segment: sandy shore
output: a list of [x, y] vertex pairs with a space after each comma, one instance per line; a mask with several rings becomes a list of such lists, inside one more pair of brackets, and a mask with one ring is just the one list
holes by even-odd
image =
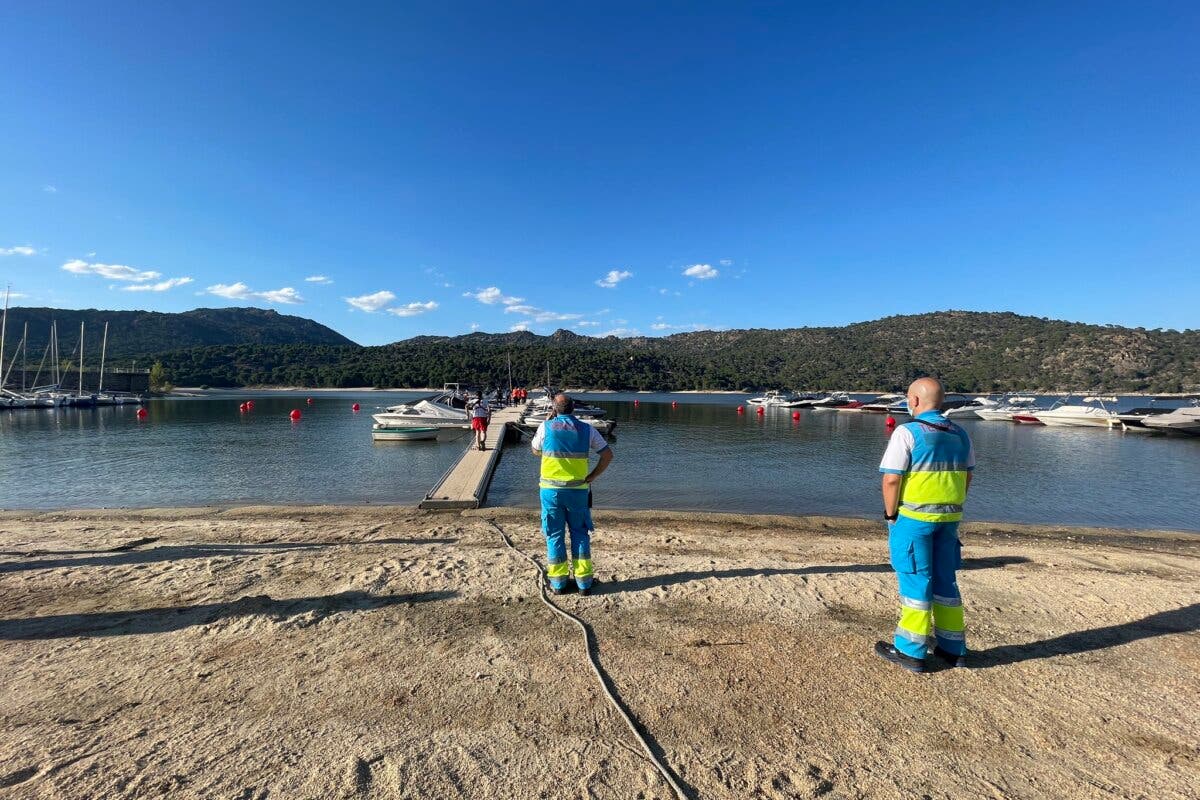
[[[575, 632], [540, 605], [532, 567], [506, 549], [487, 520], [493, 518], [528, 552], [542, 553], [536, 517], [524, 510], [435, 516], [404, 508], [252, 508], [0, 514], [0, 796], [48, 798], [669, 798], [669, 792], [596, 687]], [[624, 700], [696, 798], [1196, 798], [1200, 785], [1200, 536], [984, 525], [966, 528], [963, 586], [978, 669], [909, 676], [870, 655], [871, 643], [893, 627], [897, 603], [880, 526], [856, 520], [600, 512], [594, 550], [602, 592], [560, 600], [593, 625], [603, 663]]]

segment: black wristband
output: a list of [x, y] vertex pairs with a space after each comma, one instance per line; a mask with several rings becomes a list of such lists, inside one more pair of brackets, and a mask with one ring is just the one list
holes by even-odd
[[898, 517], [898, 511], [890, 516], [885, 513], [883, 516], [884, 520], [892, 522], [897, 521]]

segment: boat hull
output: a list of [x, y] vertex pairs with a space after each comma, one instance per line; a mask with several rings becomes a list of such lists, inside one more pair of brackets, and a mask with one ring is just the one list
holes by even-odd
[[439, 430], [437, 427], [415, 426], [399, 426], [397, 427], [377, 427], [372, 430], [372, 440], [377, 441], [416, 441], [433, 440], [437, 438]]

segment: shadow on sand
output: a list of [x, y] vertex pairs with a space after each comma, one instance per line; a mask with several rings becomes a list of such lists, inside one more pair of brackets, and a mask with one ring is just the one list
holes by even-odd
[[[159, 562], [201, 558], [240, 557], [276, 554], [290, 551], [319, 549], [333, 547], [373, 545], [399, 545], [452, 544], [458, 542], [458, 538], [392, 538], [356, 541], [240, 543], [222, 543], [164, 546], [144, 550], [130, 549], [146, 540], [103, 551], [58, 552], [54, 553], [38, 552], [22, 553], [7, 551], [1, 554], [20, 557], [26, 560], [0, 562], [0, 574], [46, 569], [135, 565]], [[84, 557], [45, 559], [41, 555], [79, 555]]]
[[[676, 585], [698, 580], [713, 579], [731, 579], [785, 575], [813, 575], [843, 573], [887, 573], [893, 571], [888, 563], [872, 564], [817, 565], [792, 569], [782, 568], [745, 568], [704, 571], [689, 571], [647, 576], [616, 581], [607, 581], [597, 585], [597, 594], [639, 591]], [[1015, 556], [1000, 556], [996, 557], [964, 559], [961, 569], [968, 570], [998, 568], [1013, 564], [1026, 563], [1031, 559]]]
[[1031, 660], [1096, 651], [1168, 634], [1187, 633], [1200, 630], [1200, 602], [1185, 607], [1157, 613], [1139, 620], [1105, 627], [1072, 632], [1050, 639], [1022, 644], [1005, 645], [973, 653], [971, 657], [975, 668], [997, 667]]
[[360, 591], [349, 591], [331, 595], [284, 599], [274, 599], [266, 595], [243, 597], [231, 602], [172, 607], [0, 620], [0, 640], [52, 639], [79, 636], [115, 636], [163, 633], [234, 618], [255, 615], [263, 615], [279, 621], [313, 612], [318, 618], [345, 611], [359, 612], [405, 604], [440, 601], [458, 596], [455, 591], [435, 591], [401, 595], [374, 595]]

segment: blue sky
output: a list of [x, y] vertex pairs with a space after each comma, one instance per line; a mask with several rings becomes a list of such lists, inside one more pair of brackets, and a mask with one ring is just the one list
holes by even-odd
[[314, 318], [365, 344], [419, 335], [566, 327], [590, 334], [835, 324], [947, 308], [1009, 311], [1089, 322], [1177, 328], [1200, 328], [1200, 5], [1193, 3], [585, 3], [124, 4], [0, 4], [0, 283], [11, 283], [20, 304], [178, 311], [201, 306], [254, 305]]

